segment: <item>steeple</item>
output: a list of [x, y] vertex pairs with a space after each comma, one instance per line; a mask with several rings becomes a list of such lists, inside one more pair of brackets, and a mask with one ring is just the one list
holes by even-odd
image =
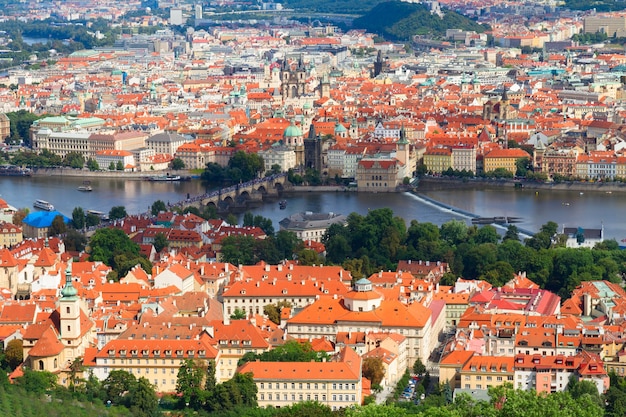
[[77, 289], [73, 286], [72, 282], [70, 266], [68, 266], [65, 272], [66, 274], [66, 282], [64, 287], [61, 292], [61, 297], [62, 295], [61, 301], [73, 301], [78, 299], [78, 293]]
[[400, 137], [398, 143], [399, 144], [404, 145], [408, 144], [408, 141], [406, 137], [406, 131], [403, 123], [400, 130]]

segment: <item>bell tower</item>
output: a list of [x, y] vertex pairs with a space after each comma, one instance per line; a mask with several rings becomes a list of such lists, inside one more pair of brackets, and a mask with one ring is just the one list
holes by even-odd
[[73, 286], [70, 268], [69, 264], [66, 273], [66, 282], [64, 287], [61, 292], [61, 297], [59, 301], [60, 325], [60, 332], [64, 345], [72, 347], [76, 347], [81, 334], [80, 323], [80, 300], [78, 296], [78, 290]]

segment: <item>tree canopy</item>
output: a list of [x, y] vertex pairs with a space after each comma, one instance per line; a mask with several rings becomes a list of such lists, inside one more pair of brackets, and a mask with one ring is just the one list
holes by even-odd
[[123, 277], [133, 267], [139, 263], [146, 272], [151, 273], [151, 264], [145, 257], [141, 255], [139, 245], [131, 241], [129, 237], [120, 229], [110, 228], [103, 228], [97, 230], [91, 238], [89, 243], [90, 249], [90, 260], [95, 261], [101, 261], [107, 265], [111, 266], [117, 273], [117, 277]]

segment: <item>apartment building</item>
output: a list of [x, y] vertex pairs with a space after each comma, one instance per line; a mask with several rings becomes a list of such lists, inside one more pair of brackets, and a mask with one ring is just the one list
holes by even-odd
[[229, 320], [227, 317], [225, 322], [219, 321], [213, 321], [211, 324], [213, 328], [215, 341], [220, 352], [220, 357], [216, 364], [220, 371], [220, 378], [216, 378], [218, 382], [223, 382], [232, 378], [237, 370], [239, 360], [247, 353], [252, 353], [259, 354], [270, 349], [270, 346], [261, 333], [255, 322], [247, 320]]
[[528, 158], [529, 161], [532, 160], [531, 155], [519, 148], [514, 148], [510, 149], [497, 149], [490, 152], [484, 156], [484, 172], [491, 172], [499, 168], [505, 169], [515, 175], [517, 169], [516, 164], [517, 160], [524, 158]]
[[320, 298], [331, 298], [334, 294], [343, 295], [349, 291], [348, 285], [351, 280], [351, 274], [340, 267], [334, 266], [304, 266], [287, 263], [289, 264], [241, 266], [238, 275], [234, 277], [231, 283], [226, 285], [221, 296], [224, 310], [224, 316], [230, 316], [237, 309], [242, 310], [249, 315], [262, 314], [264, 306], [282, 301], [288, 301], [294, 309], [301, 309], [310, 305]]
[[[95, 355], [94, 362], [91, 367], [95, 376], [100, 380], [106, 379], [111, 371], [122, 370], [129, 372], [138, 378], [145, 377], [155, 386], [157, 392], [175, 392], [178, 370], [185, 360], [191, 359], [207, 363], [211, 360], [219, 363], [220, 358], [219, 351], [212, 346], [213, 340], [206, 332], [193, 339], [120, 339], [110, 341]], [[216, 379], [221, 380], [220, 370], [216, 368]]]
[[353, 349], [346, 347], [330, 362], [248, 362], [238, 369], [239, 373], [252, 373], [258, 390], [257, 399], [259, 407], [273, 406], [277, 408], [289, 406], [299, 402], [308, 401], [316, 401], [329, 407], [333, 410], [361, 404], [362, 400], [362, 359]]
[[[439, 174], [448, 169], [452, 167], [452, 153], [450, 149], [446, 148], [432, 148], [427, 150], [424, 154], [423, 158], [423, 162], [428, 171], [432, 173]], [[475, 165], [475, 159], [474, 161], [474, 167]]]
[[464, 365], [460, 372], [460, 378], [461, 386], [456, 388], [473, 389], [486, 389], [493, 387], [501, 386], [506, 383], [512, 384], [514, 380], [514, 361], [513, 357], [507, 356], [485, 356], [473, 355]]
[[0, 221], [0, 247], [10, 247], [22, 241], [23, 239], [22, 229], [12, 223]]
[[287, 333], [294, 337], [309, 340], [322, 337], [334, 342], [338, 333], [367, 332], [379, 332], [396, 333], [407, 337], [408, 363], [413, 363], [418, 357], [425, 363], [437, 342], [437, 337], [445, 321], [445, 314], [435, 314], [428, 308], [418, 302], [405, 304], [396, 299], [385, 299], [381, 293], [373, 288], [370, 280], [362, 279], [355, 283], [354, 289], [342, 296], [321, 297], [288, 320], [286, 324]]

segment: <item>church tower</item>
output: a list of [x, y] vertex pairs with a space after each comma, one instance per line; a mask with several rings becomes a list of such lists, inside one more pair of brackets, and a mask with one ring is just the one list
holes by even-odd
[[406, 176], [411, 177], [413, 176], [413, 168], [411, 163], [410, 150], [410, 145], [406, 137], [406, 130], [403, 124], [400, 130], [400, 137], [396, 144], [396, 158], [405, 165], [406, 172]]
[[284, 60], [281, 67], [281, 91], [283, 100], [297, 98], [303, 96], [305, 92], [306, 76], [306, 67], [301, 56], [295, 69], [294, 69], [289, 65], [286, 57]]
[[320, 97], [329, 98], [330, 96], [330, 80], [328, 75], [324, 74], [320, 81], [319, 90], [320, 88]]
[[60, 325], [60, 332], [64, 345], [68, 347], [76, 348], [80, 341], [81, 332], [80, 319], [81, 314], [80, 303], [77, 289], [73, 286], [70, 268], [69, 265], [66, 271], [66, 282], [64, 287], [61, 292], [61, 297], [59, 301]]
[[376, 61], [374, 63], [374, 69], [372, 74], [372, 78], [375, 78], [382, 73], [384, 65], [384, 62], [382, 56], [382, 51], [378, 50]]

